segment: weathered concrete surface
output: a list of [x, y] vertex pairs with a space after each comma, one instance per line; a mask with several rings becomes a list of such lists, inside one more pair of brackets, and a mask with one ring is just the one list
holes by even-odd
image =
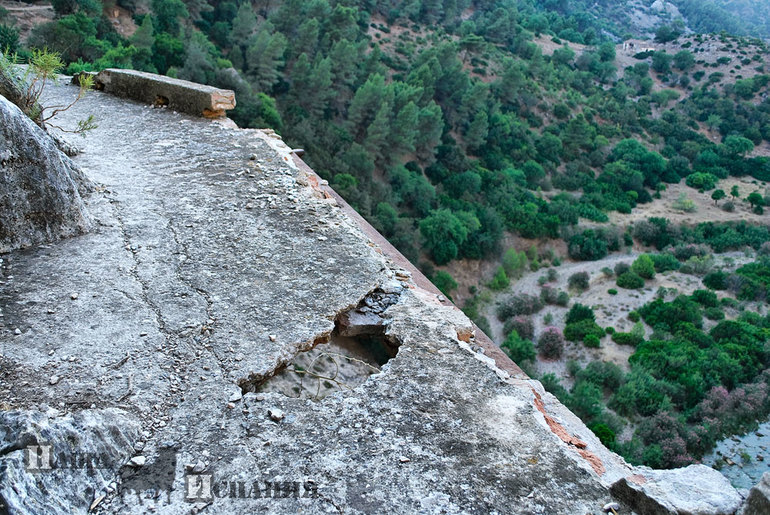
[[[73, 120], [93, 112], [99, 125], [75, 161], [105, 189], [87, 200], [98, 226], [92, 233], [54, 246], [8, 254], [0, 267], [1, 343], [0, 405], [33, 418], [53, 406], [66, 418], [88, 410], [91, 416], [115, 411], [140, 430], [133, 441], [133, 470], [116, 452], [105, 458], [106, 471], [122, 470], [105, 489], [95, 477], [76, 476], [45, 492], [27, 480], [24, 495], [41, 503], [64, 488], [93, 493], [54, 511], [85, 513], [92, 501], [101, 513], [187, 513], [204, 509], [209, 513], [367, 513], [599, 513], [612, 498], [608, 485], [635, 471], [600, 445], [588, 429], [533, 381], [507, 373], [472, 335], [472, 323], [458, 310], [416, 282], [371, 241], [329, 195], [314, 187], [318, 178], [294, 167], [288, 149], [266, 133], [233, 129], [219, 123], [189, 118], [95, 93], [65, 115]], [[327, 341], [337, 322], [356, 320], [346, 314], [376, 290], [398, 293], [395, 303], [381, 303], [383, 323], [366, 319], [364, 332], [384, 331], [387, 340], [400, 344], [397, 355], [361, 385], [318, 401], [250, 391], [291, 362], [298, 352]], [[0, 501], [13, 498], [13, 483], [24, 473], [14, 455], [0, 453]], [[300, 497], [275, 498], [288, 491], [282, 482], [296, 482]], [[17, 428], [2, 435], [0, 447], [19, 440]], [[64, 446], [66, 437], [56, 432], [45, 435], [54, 447]], [[213, 497], [204, 496], [210, 479]], [[84, 437], [82, 451], [93, 450]]]
[[0, 96], [0, 253], [79, 234], [87, 231], [91, 223], [80, 195], [88, 190], [89, 186], [70, 159], [58, 150], [53, 139], [4, 97]]
[[740, 515], [765, 515], [770, 513], [770, 473], [765, 471], [759, 483], [750, 490], [748, 497]]
[[611, 489], [612, 493], [632, 506], [641, 513], [681, 515], [690, 514], [717, 515], [733, 515], [741, 506], [743, 499], [731, 486], [728, 480], [718, 472], [704, 465], [698, 464], [675, 470], [654, 470], [639, 466], [638, 473], [633, 476], [619, 480]]
[[216, 88], [187, 81], [134, 70], [112, 69], [106, 69], [96, 74], [96, 82], [99, 88], [114, 95], [158, 106], [164, 106], [176, 111], [196, 116], [203, 116], [209, 118], [225, 117], [225, 111], [235, 109], [236, 101], [233, 91]]

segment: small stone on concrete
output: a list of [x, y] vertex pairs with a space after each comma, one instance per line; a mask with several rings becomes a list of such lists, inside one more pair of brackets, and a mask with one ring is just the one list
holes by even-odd
[[136, 468], [144, 466], [146, 462], [146, 457], [141, 455], [133, 457], [130, 461], [129, 465]]

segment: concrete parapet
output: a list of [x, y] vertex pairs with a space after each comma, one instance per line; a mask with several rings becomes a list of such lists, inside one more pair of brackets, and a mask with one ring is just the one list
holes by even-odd
[[99, 89], [119, 97], [132, 99], [161, 107], [165, 106], [182, 113], [210, 118], [218, 118], [226, 116], [224, 111], [234, 109], [236, 105], [234, 92], [191, 82], [150, 73], [131, 70], [115, 69], [106, 69], [97, 74], [96, 81]]

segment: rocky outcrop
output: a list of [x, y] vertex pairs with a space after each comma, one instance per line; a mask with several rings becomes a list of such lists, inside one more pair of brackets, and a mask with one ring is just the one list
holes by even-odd
[[[135, 420], [119, 409], [85, 410], [70, 414], [61, 413], [54, 409], [44, 411], [12, 411], [0, 412], [0, 506], [12, 513], [69, 513], [73, 506], [90, 507], [101, 491], [106, 491], [120, 469], [134, 452], [133, 443], [139, 439], [139, 427]], [[45, 492], [42, 496], [32, 492]]]
[[84, 233], [89, 229], [91, 222], [81, 197], [89, 188], [88, 183], [69, 158], [59, 151], [53, 139], [4, 97], [0, 96], [0, 253]]
[[635, 510], [642, 514], [679, 515], [732, 515], [741, 507], [742, 498], [725, 477], [713, 469], [704, 465], [696, 464], [681, 469], [669, 470], [653, 470], [646, 467], [639, 467], [637, 473], [616, 482], [611, 488], [611, 492], [618, 498], [633, 506]]
[[765, 515], [770, 513], [770, 472], [765, 472], [762, 477], [760, 482], [751, 489], [750, 491], [741, 515]]

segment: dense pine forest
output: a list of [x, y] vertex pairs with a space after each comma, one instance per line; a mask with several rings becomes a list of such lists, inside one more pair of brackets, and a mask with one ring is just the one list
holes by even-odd
[[[770, 283], [770, 233], [762, 216], [770, 201], [763, 184], [770, 179], [770, 120], [767, 3], [677, 0], [651, 18], [650, 26], [642, 31], [629, 12], [649, 12], [651, 2], [556, 0], [440, 0], [340, 1], [52, 0], [55, 17], [22, 34], [7, 11], [0, 7], [0, 46], [23, 61], [34, 47], [60, 52], [70, 74], [113, 67], [143, 70], [235, 90], [239, 107], [230, 115], [240, 127], [272, 127], [292, 146], [306, 149], [305, 160], [448, 295], [454, 295], [478, 325], [492, 334], [489, 308], [501, 326], [504, 350], [579, 415], [606, 444], [633, 461], [664, 468], [694, 462], [721, 437], [739, 432], [770, 412], [768, 319], [764, 305]], [[612, 253], [635, 251], [630, 263], [604, 269], [602, 281], [612, 281], [608, 299], [622, 290], [641, 291], [659, 274], [685, 274], [698, 280], [698, 288], [686, 294], [664, 290], [628, 313], [626, 329], [600, 326], [594, 308], [569, 299], [599, 280], [587, 273], [570, 275], [567, 289], [554, 288], [561, 262], [598, 261]], [[637, 213], [665, 197], [671, 188], [682, 189], [674, 207], [684, 213], [695, 211], [702, 198], [721, 213], [745, 213], [749, 222], [698, 221], [681, 224], [662, 216], [641, 217], [632, 224], [614, 223], [615, 217]], [[598, 348], [611, 342], [630, 349], [626, 368], [605, 360], [570, 360], [563, 378], [537, 368], [537, 360], [563, 359], [565, 345]], [[452, 276], [458, 262], [491, 262], [493, 272], [471, 284]], [[525, 272], [541, 274], [540, 291], [508, 295]], [[717, 267], [714, 255], [734, 251], [754, 253], [752, 261]], [[564, 309], [564, 324], [532, 322], [547, 305]], [[724, 181], [747, 180], [751, 189]]]

